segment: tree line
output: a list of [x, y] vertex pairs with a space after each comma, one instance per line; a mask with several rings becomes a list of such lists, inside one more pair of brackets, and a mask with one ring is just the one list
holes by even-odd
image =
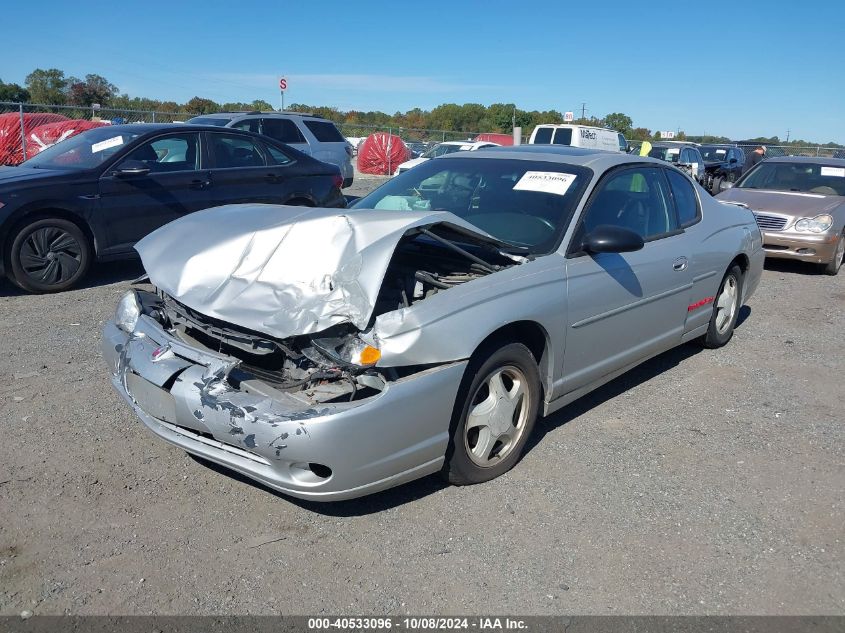
[[[0, 101], [87, 107], [97, 103], [103, 108], [191, 114], [205, 114], [226, 111], [270, 111], [274, 109], [270, 103], [260, 99], [244, 102], [219, 103], [197, 95], [184, 103], [121, 94], [116, 86], [100, 75], [88, 74], [82, 79], [66, 75], [61, 69], [34, 69], [26, 78], [24, 86], [0, 81]], [[512, 103], [495, 103], [488, 106], [475, 103], [446, 103], [429, 110], [418, 108], [392, 114], [379, 111], [341, 110], [334, 107], [293, 103], [290, 110], [314, 113], [342, 125], [383, 127], [410, 130], [442, 130], [456, 132], [485, 132], [510, 133], [514, 125], [522, 128], [524, 134], [529, 134], [536, 125], [543, 123], [563, 123], [564, 114], [557, 110], [522, 110]], [[634, 125], [632, 118], [622, 112], [612, 112], [601, 118], [593, 117], [577, 118], [572, 123], [610, 128], [622, 133], [627, 139], [636, 141], [659, 140], [659, 132]], [[678, 131], [674, 139], [705, 143], [729, 142], [728, 137], [711, 135], [703, 136], [686, 135], [684, 131]], [[787, 143], [774, 136], [746, 140], [765, 144], [801, 146], [818, 144], [795, 138]], [[830, 141], [823, 146], [843, 147]]]

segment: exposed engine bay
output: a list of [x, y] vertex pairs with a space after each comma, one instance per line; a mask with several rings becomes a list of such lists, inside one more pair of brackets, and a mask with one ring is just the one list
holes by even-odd
[[[378, 349], [360, 338], [361, 332], [351, 323], [338, 324], [318, 333], [279, 339], [205, 315], [158, 289], [156, 293], [138, 292], [144, 313], [152, 317], [173, 335], [189, 344], [238, 359], [240, 363], [228, 373], [227, 381], [238, 390], [242, 383], [253, 384], [256, 379], [271, 389], [294, 394], [313, 403], [345, 402], [372, 396], [384, 389], [386, 383], [421, 370], [426, 367], [377, 368]], [[489, 243], [474, 244], [471, 237], [438, 227], [436, 231], [422, 227], [407, 233], [399, 242], [389, 262], [369, 323], [370, 328], [379, 315], [412, 306], [428, 297], [517, 264], [523, 258], [503, 253]]]

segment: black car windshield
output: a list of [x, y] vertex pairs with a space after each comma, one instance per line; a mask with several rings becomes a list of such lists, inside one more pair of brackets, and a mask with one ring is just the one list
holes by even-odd
[[813, 163], [767, 162], [763, 161], [735, 186], [739, 188], [798, 192], [827, 195], [845, 196], [845, 160], [842, 166], [833, 166]]
[[203, 117], [201, 116], [192, 118], [187, 121], [188, 124], [206, 125], [224, 127], [233, 120], [232, 118], [210, 117]]
[[433, 158], [467, 149], [470, 149], [471, 145], [459, 144], [461, 145], [456, 145], [441, 143], [432, 148], [423, 154], [423, 157], [428, 158]]
[[22, 163], [22, 167], [46, 169], [75, 170], [83, 170], [95, 168], [105, 162], [124, 146], [139, 136], [141, 132], [135, 131], [128, 131], [122, 127], [113, 128], [105, 126], [80, 133], [43, 150], [32, 158]]
[[592, 176], [592, 171], [585, 167], [553, 162], [505, 159], [448, 157], [426, 162], [397, 176], [354, 204], [354, 209], [374, 209], [398, 211], [448, 211], [504, 242], [524, 249], [531, 254], [547, 253], [555, 248]]
[[709, 162], [722, 161], [726, 160], [727, 152], [727, 148], [719, 147], [712, 147], [702, 146], [700, 150], [704, 160]]

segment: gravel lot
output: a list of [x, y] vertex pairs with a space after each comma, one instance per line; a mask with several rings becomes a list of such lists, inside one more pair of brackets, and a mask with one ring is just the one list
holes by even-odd
[[[132, 263], [96, 267], [85, 288], [53, 296], [27, 296], [0, 282], [0, 614], [180, 614], [185, 613], [522, 614], [845, 614], [843, 559], [845, 485], [842, 378], [845, 367], [845, 274], [831, 279], [802, 266], [771, 262], [731, 344], [715, 352], [688, 345], [660, 356], [542, 422], [526, 457], [512, 472], [492, 482], [471, 488], [445, 487], [435, 476], [366, 499], [318, 506], [290, 499], [203, 464], [153, 437], [113, 393], [98, 351], [99, 329], [141, 266]], [[361, 195], [379, 179], [360, 179], [348, 194]]]

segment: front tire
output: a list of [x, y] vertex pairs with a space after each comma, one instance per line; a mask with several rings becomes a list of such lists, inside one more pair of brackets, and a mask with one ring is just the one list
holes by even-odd
[[508, 471], [519, 461], [537, 418], [541, 391], [539, 371], [535, 359], [527, 347], [519, 343], [510, 343], [490, 353], [481, 353], [470, 361], [458, 397], [450, 426], [451, 436], [442, 473], [443, 477], [452, 484], [465, 485], [488, 481]]
[[728, 271], [722, 281], [713, 303], [713, 310], [708, 329], [702, 340], [703, 345], [707, 348], [720, 348], [729, 342], [733, 335], [742, 301], [742, 272], [738, 265], [733, 265]]
[[845, 235], [840, 235], [834, 255], [830, 262], [824, 265], [824, 273], [828, 275], [834, 276], [838, 274], [844, 259], [845, 259]]
[[13, 239], [9, 251], [11, 276], [16, 284], [25, 290], [34, 293], [47, 293], [63, 291], [72, 287], [87, 273], [93, 255], [90, 243], [83, 231], [75, 223], [59, 218], [43, 218], [22, 226]]

